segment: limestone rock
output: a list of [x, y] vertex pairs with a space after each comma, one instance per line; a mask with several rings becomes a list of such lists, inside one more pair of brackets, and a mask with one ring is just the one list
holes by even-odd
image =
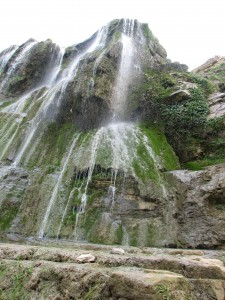
[[195, 83], [190, 82], [183, 80], [178, 80], [179, 87], [182, 91], [183, 90], [187, 91], [188, 90], [197, 88], [199, 86]]
[[[111, 98], [114, 92], [114, 86], [120, 65], [123, 46], [121, 39], [122, 33], [124, 29], [123, 24], [123, 20], [115, 20], [109, 23], [106, 39], [108, 41], [99, 57], [99, 53], [95, 52], [89, 57], [84, 57], [80, 63], [81, 68], [77, 71], [77, 76], [68, 84], [64, 98], [58, 114], [57, 120], [60, 124], [64, 123], [73, 122], [80, 130], [88, 130], [105, 125], [114, 115]], [[158, 41], [150, 31], [147, 24], [141, 24], [136, 20], [134, 21], [133, 36], [135, 57], [133, 59], [133, 63], [129, 72], [131, 75], [129, 87], [137, 83], [137, 73], [141, 74], [141, 70], [148, 66], [155, 68], [167, 62], [166, 53], [165, 49], [160, 45]], [[85, 49], [96, 34], [87, 41], [74, 47], [69, 47], [66, 51], [64, 62], [66, 65], [70, 59], [78, 54], [76, 50]], [[130, 119], [132, 112], [127, 113], [127, 111], [123, 113]], [[131, 88], [128, 91], [128, 97], [131, 97]]]
[[170, 59], [167, 63], [163, 64], [160, 67], [159, 65], [159, 70], [166, 71], [170, 71], [187, 72], [188, 70], [188, 66], [184, 64], [182, 64], [178, 62], [171, 62]]
[[109, 252], [112, 254], [117, 254], [121, 255], [125, 254], [125, 253], [124, 249], [120, 248], [114, 248]]
[[222, 93], [218, 92], [210, 95], [207, 100], [209, 105], [210, 110], [210, 114], [208, 117], [209, 119], [219, 117], [224, 117], [225, 115], [225, 93]]
[[82, 254], [77, 257], [77, 261], [83, 263], [88, 263], [95, 262], [96, 258], [94, 255], [90, 254]]
[[[41, 246], [8, 244], [0, 243], [0, 267], [4, 274], [1, 278], [0, 285], [2, 299], [14, 298], [21, 299], [39, 299], [43, 294], [45, 299], [100, 299], [109, 300], [120, 299], [141, 300], [170, 299], [177, 300], [186, 299], [190, 300], [205, 299], [224, 300], [225, 276], [225, 269], [222, 265], [222, 262], [214, 258], [222, 256], [219, 251], [207, 251], [204, 257], [185, 255], [189, 251], [194, 254], [194, 251], [184, 250], [182, 256], [172, 255], [172, 251], [179, 251], [174, 249], [148, 248], [148, 255], [144, 254], [141, 249], [136, 248], [134, 253], [132, 248], [126, 247], [130, 255], [116, 257], [108, 253], [109, 246], [95, 245], [96, 249], [91, 248], [98, 253], [98, 265], [94, 266], [89, 264], [80, 265], [74, 258], [74, 254], [94, 246], [89, 244], [74, 244], [71, 250], [71, 245], [61, 244], [60, 248]], [[18, 290], [18, 282], [15, 278], [23, 279], [23, 283]]]
[[191, 71], [194, 73], [205, 73], [211, 69], [213, 67], [222, 63], [225, 63], [225, 57], [223, 56], [216, 56], [214, 57], [209, 59], [203, 64], [197, 68]]
[[[57, 61], [60, 50], [60, 48], [50, 40], [43, 41], [38, 43], [33, 40], [30, 40], [25, 43], [21, 45], [6, 65], [4, 70], [0, 77], [0, 82], [4, 82], [5, 76], [7, 80], [0, 92], [6, 97], [11, 97], [20, 96], [24, 93], [45, 83], [48, 78], [49, 74], [54, 67]], [[33, 43], [33, 45], [30, 50], [26, 55], [24, 59], [19, 59], [21, 53], [25, 47]], [[7, 74], [10, 74], [9, 79], [7, 76]]]
[[220, 164], [220, 165], [208, 167], [201, 171], [192, 171], [182, 170], [170, 172], [166, 174], [167, 178], [174, 190], [175, 194], [176, 208], [173, 215], [177, 222], [177, 237], [179, 242], [183, 245], [194, 248], [209, 248], [218, 247], [225, 248], [224, 244], [225, 234], [224, 230], [225, 224], [225, 164]]
[[176, 103], [188, 100], [189, 98], [190, 100], [191, 95], [189, 91], [187, 90], [178, 90], [174, 92], [167, 97], [166, 101], [171, 104], [174, 103]]
[[[178, 289], [178, 285], [182, 286], [186, 283], [182, 276], [171, 272], [164, 272], [156, 271], [152, 270], [145, 273], [138, 270], [130, 271], [126, 272], [122, 271], [113, 272], [107, 283], [112, 294], [117, 298], [121, 299], [126, 299], [129, 294], [129, 299], [134, 300], [143, 300], [141, 299], [152, 300], [157, 299], [161, 292], [156, 288], [162, 284], [167, 285], [174, 284], [174, 290]], [[174, 295], [173, 299], [178, 299], [179, 291], [177, 291], [177, 296]]]

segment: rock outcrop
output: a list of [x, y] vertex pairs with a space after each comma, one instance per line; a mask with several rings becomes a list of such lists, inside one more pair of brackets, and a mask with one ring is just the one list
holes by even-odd
[[167, 102], [171, 104], [174, 103], [178, 103], [184, 101], [185, 101], [191, 98], [191, 96], [189, 92], [187, 91], [189, 90], [178, 90], [169, 95], [167, 99], [166, 100]]
[[[73, 122], [79, 128], [87, 130], [105, 125], [112, 119], [115, 112], [112, 105], [114, 84], [118, 75], [122, 58], [121, 55], [132, 55], [133, 61], [127, 76], [131, 77], [129, 83], [130, 86], [137, 84], [141, 76], [142, 70], [147, 67], [155, 68], [167, 62], [167, 53], [154, 36], [149, 29], [147, 24], [141, 24], [134, 20], [130, 28], [126, 29], [128, 25], [124, 25], [122, 20], [115, 20], [107, 25], [100, 34], [102, 41], [99, 46], [100, 48], [93, 52], [91, 56], [84, 56], [79, 63], [80, 67], [77, 72], [77, 76], [68, 84], [58, 117], [58, 122], [62, 123], [69, 122]], [[89, 47], [99, 33], [94, 33], [96, 34], [84, 43], [76, 45], [76, 47], [67, 49], [64, 56], [63, 65], [68, 64], [69, 59], [73, 59]], [[121, 43], [121, 35], [128, 30], [134, 41], [129, 53], [123, 54], [124, 47], [126, 51], [126, 44]], [[123, 118], [131, 119], [127, 113]], [[126, 89], [123, 85], [119, 89]], [[125, 95], [129, 98], [131, 93]], [[126, 77], [122, 80], [126, 81]]]
[[32, 39], [30, 39], [25, 43], [20, 46], [13, 54], [10, 58], [7, 63], [1, 71], [0, 76], [1, 97], [8, 98], [13, 98], [18, 97], [28, 92], [32, 89], [36, 89], [43, 85], [47, 83], [51, 80], [52, 73], [56, 67], [59, 59], [60, 48], [50, 40], [44, 41], [39, 43]]
[[185, 170], [173, 171], [167, 174], [166, 175], [174, 192], [174, 199], [176, 199], [175, 209], [173, 217], [176, 219], [178, 227], [177, 236], [178, 245], [180, 244], [187, 247], [198, 248], [207, 248], [212, 249], [220, 246], [224, 247], [225, 235], [223, 229], [225, 225], [224, 221], [225, 209], [225, 164], [209, 167], [202, 171], [197, 171], [193, 172]]
[[[196, 300], [201, 299], [211, 299], [224, 300], [225, 270], [220, 253], [215, 251], [209, 252], [200, 251], [149, 249], [151, 251], [127, 248], [127, 254], [122, 256], [109, 253], [109, 247], [96, 247], [86, 244], [72, 249], [50, 248], [38, 246], [24, 246], [1, 244], [0, 249], [0, 279], [1, 299], [7, 299], [12, 295], [19, 299], [33, 298], [44, 299], [118, 299], [142, 300], [171, 299], [177, 300], [184, 299]], [[78, 260], [80, 254], [88, 248], [97, 261], [84, 264]]]
[[225, 93], [224, 93], [216, 92], [218, 93], [211, 94], [208, 99], [209, 106], [210, 110], [210, 114], [209, 117], [210, 119], [214, 118], [218, 118], [223, 117], [225, 116]]
[[192, 71], [194, 73], [200, 73], [205, 74], [213, 68], [211, 67], [215, 67], [224, 63], [225, 63], [225, 57], [223, 56], [218, 56], [218, 55], [214, 57], [209, 59], [203, 64], [197, 68]]
[[210, 79], [216, 86], [216, 90], [214, 93], [210, 94], [208, 98], [208, 102], [210, 110], [210, 113], [209, 118], [215, 118], [224, 117], [225, 115], [225, 101], [224, 97], [225, 87], [225, 78], [224, 73], [225, 61], [225, 57], [223, 56], [216, 56], [212, 58], [211, 58], [202, 65], [194, 70], [193, 69], [193, 73], [200, 74], [206, 78]]

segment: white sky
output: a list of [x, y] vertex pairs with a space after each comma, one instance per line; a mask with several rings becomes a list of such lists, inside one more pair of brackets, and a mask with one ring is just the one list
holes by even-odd
[[224, 36], [225, 26], [225, 0], [167, 0], [114, 0], [110, 1], [104, 0], [7, 0], [1, 0], [0, 13], [0, 51], [13, 44], [21, 44], [31, 37], [39, 41], [49, 38], [61, 46], [68, 46], [82, 41], [89, 37], [98, 29], [113, 19], [118, 18], [135, 18], [142, 22], [148, 23], [150, 28], [168, 52], [168, 58], [174, 61], [179, 61], [188, 65], [191, 69], [196, 67], [203, 63], [209, 58], [216, 55], [221, 55], [225, 56], [225, 40]]

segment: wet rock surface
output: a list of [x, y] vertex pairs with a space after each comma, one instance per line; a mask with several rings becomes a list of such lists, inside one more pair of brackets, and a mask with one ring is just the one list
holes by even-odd
[[[165, 182], [170, 188], [166, 198], [154, 193], [153, 187], [144, 194], [139, 189], [138, 184], [133, 177], [126, 178], [125, 186], [122, 181], [115, 191], [107, 189], [110, 184], [110, 175], [103, 180], [98, 179], [98, 172], [94, 174], [89, 188], [96, 193], [88, 195], [92, 201], [88, 206], [86, 212], [86, 217], [80, 220], [80, 236], [97, 243], [112, 243], [148, 246], [184, 247], [193, 248], [213, 249], [215, 248], [224, 249], [225, 238], [224, 234], [225, 194], [225, 164], [209, 167], [201, 171], [178, 170], [164, 173]], [[1, 196], [1, 223], [2, 229], [1, 238], [13, 241], [24, 240], [24, 236], [35, 234], [39, 230], [42, 214], [42, 201], [51, 197], [51, 190], [46, 191], [46, 186], [52, 186], [57, 178], [51, 175], [47, 176], [41, 186], [39, 182], [43, 175], [41, 171], [26, 172], [21, 168], [12, 169], [6, 166], [2, 170], [2, 175], [5, 179], [0, 186]], [[74, 239], [74, 220], [60, 234], [59, 238]], [[55, 235], [60, 224], [56, 223]]]
[[[224, 253], [217, 251], [210, 251], [167, 249], [124, 247], [126, 252], [124, 256], [109, 253], [114, 246], [106, 246], [86, 244], [63, 243], [57, 248], [54, 241], [33, 241], [32, 243], [40, 244], [35, 246], [30, 245], [0, 244], [0, 277], [1, 299], [5, 299], [13, 293], [20, 299], [125, 299], [165, 299], [201, 299], [224, 299], [225, 277], [225, 269], [223, 265]], [[85, 253], [96, 257], [95, 262], [80, 264], [77, 258]], [[44, 242], [49, 247], [41, 246]]]
[[[21, 45], [6, 65], [0, 77], [0, 82], [5, 84], [1, 88], [1, 93], [3, 93], [4, 97], [11, 98], [17, 97], [22, 95], [22, 94], [40, 86], [48, 80], [49, 73], [53, 70], [57, 61], [60, 50], [60, 48], [50, 40], [43, 41], [38, 43], [33, 40], [28, 40], [25, 44]], [[26, 46], [28, 49], [29, 45], [34, 45], [28, 50], [30, 51], [25, 52]], [[25, 56], [22, 60], [22, 55], [23, 51]]]
[[[124, 45], [120, 40], [124, 30], [122, 20], [115, 20], [109, 24], [106, 40], [106, 45], [104, 51], [99, 55], [99, 50], [94, 52], [90, 57], [84, 56], [80, 62], [80, 67], [75, 78], [68, 84], [64, 98], [57, 119], [58, 123], [73, 122], [80, 130], [87, 130], [106, 125], [115, 117], [115, 111], [113, 105], [113, 99], [114, 87], [117, 77], [121, 76], [120, 65], [124, 58], [122, 58]], [[154, 36], [149, 30], [147, 24], [141, 24], [134, 20], [132, 33], [134, 53], [132, 65], [126, 77], [131, 77], [129, 81], [129, 86], [137, 84], [138, 78], [142, 73], [141, 69], [147, 66], [154, 68], [167, 62], [167, 53]], [[84, 48], [88, 48], [88, 46], [95, 35], [83, 43], [67, 49], [64, 58], [64, 64], [69, 58], [79, 56], [79, 51]], [[128, 113], [121, 113], [123, 119], [131, 119], [132, 111]], [[125, 86], [120, 86], [120, 93], [124, 91]], [[132, 96], [129, 90], [127, 96]], [[124, 82], [127, 79], [123, 78]]]
[[225, 225], [224, 221], [225, 211], [225, 164], [220, 164], [220, 165], [209, 167], [202, 171], [193, 171], [193, 172], [185, 170], [174, 171], [166, 175], [171, 183], [175, 192], [174, 196], [176, 200], [174, 218], [177, 220], [178, 228], [177, 238], [180, 243], [189, 247], [209, 248], [220, 247], [224, 248], [225, 235], [223, 229]]

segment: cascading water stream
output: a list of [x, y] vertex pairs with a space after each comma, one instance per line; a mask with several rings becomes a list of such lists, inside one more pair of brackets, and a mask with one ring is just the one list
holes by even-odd
[[0, 58], [0, 75], [3, 72], [5, 67], [11, 58], [18, 48], [18, 46], [12, 46], [3, 52], [1, 57]]
[[[38, 112], [32, 121], [30, 128], [27, 133], [23, 143], [14, 159], [14, 164], [17, 165], [19, 164], [25, 152], [40, 124], [42, 124], [44, 119], [48, 119], [52, 120], [56, 114], [62, 100], [68, 84], [76, 75], [77, 70], [79, 66], [79, 63], [87, 54], [92, 52], [102, 46], [102, 40], [105, 40], [106, 29], [101, 29], [98, 33], [93, 41], [90, 46], [77, 56], [70, 64], [67, 69], [63, 71], [61, 77], [58, 82], [49, 89], [41, 98], [45, 98]], [[61, 58], [58, 63], [61, 65], [56, 68], [56, 75], [51, 77], [56, 78], [61, 68], [62, 60]], [[55, 110], [52, 112], [51, 108], [54, 101], [54, 106]], [[55, 99], [57, 95], [56, 104]], [[52, 116], [49, 118], [49, 114]]]
[[128, 90], [131, 79], [133, 64], [134, 47], [133, 43], [134, 21], [125, 19], [123, 26], [123, 32], [121, 38], [122, 45], [123, 45], [120, 64], [116, 81], [113, 91], [111, 101], [111, 105], [113, 110], [115, 114], [115, 119], [123, 115], [126, 109], [126, 105], [128, 94]]
[[[61, 66], [62, 66], [63, 59], [65, 52], [65, 48], [61, 48], [54, 62], [54, 69], [53, 67], [50, 73], [45, 80], [44, 84], [43, 85], [48, 87], [50, 88], [55, 84], [57, 83], [58, 77], [61, 70]], [[53, 56], [54, 58], [54, 55]]]
[[68, 208], [72, 198], [75, 191], [75, 190], [79, 190], [77, 191], [80, 192], [80, 187], [79, 189], [75, 187], [70, 193], [68, 198], [67, 203], [62, 216], [59, 227], [57, 233], [56, 238], [59, 239], [59, 237], [63, 224], [64, 221], [67, 213], [68, 212]]
[[[32, 90], [18, 99], [17, 101], [8, 106], [7, 106], [0, 111], [8, 116], [3, 127], [1, 128], [0, 132], [2, 133], [1, 136], [0, 141], [4, 140], [8, 140], [6, 143], [2, 153], [0, 157], [3, 158], [5, 153], [6, 153], [8, 148], [13, 140], [15, 136], [15, 132], [19, 129], [21, 123], [24, 117], [26, 117], [26, 113], [22, 113], [27, 100], [29, 99], [36, 90]], [[14, 134], [12, 135], [10, 139], [8, 139], [8, 137], [12, 131], [13, 130], [14, 130]]]
[[[61, 49], [55, 60], [53, 68], [49, 70], [49, 74], [45, 80], [42, 84], [21, 96], [18, 100], [2, 109], [1, 112], [5, 113], [9, 113], [13, 115], [22, 114], [23, 114], [24, 107], [26, 103], [27, 99], [28, 99], [34, 94], [38, 91], [47, 86], [47, 87], [51, 88], [52, 87], [56, 84], [57, 77], [60, 71], [63, 57], [65, 50], [66, 49]], [[54, 58], [54, 54], [53, 56], [52, 60]], [[45, 95], [48, 93], [46, 92], [47, 93], [43, 95]]]
[[[82, 53], [78, 55], [65, 71], [62, 73], [62, 77], [58, 83], [60, 95], [57, 101], [59, 103], [66, 89], [67, 85], [73, 78], [76, 74], [78, 67], [79, 63], [87, 54], [92, 52], [96, 49], [103, 47], [105, 42], [105, 35], [107, 34], [107, 30], [103, 27], [98, 33], [95, 39], [91, 45]], [[57, 181], [56, 187], [54, 189], [45, 215], [39, 233], [39, 237], [43, 237], [45, 228], [47, 224], [51, 210], [57, 197], [58, 189], [67, 166], [67, 159]], [[88, 177], [84, 192], [81, 198], [81, 202], [80, 213], [81, 213], [85, 210], [86, 202], [86, 193], [92, 174], [94, 167], [94, 157], [91, 156], [89, 169], [88, 173]], [[31, 140], [35, 132], [31, 132], [24, 145], [20, 152], [15, 161], [18, 164]], [[49, 101], [45, 105], [45, 111], [51, 103], [54, 98], [55, 94], [54, 92], [52, 96]], [[68, 156], [68, 160], [71, 155], [74, 145], [72, 145]], [[59, 225], [58, 235], [61, 229]], [[64, 218], [63, 216], [62, 216], [62, 223]], [[98, 140], [96, 135], [96, 142]], [[95, 142], [93, 146], [95, 149]], [[35, 129], [37, 126], [35, 123]]]
[[0, 90], [4, 89], [7, 84], [9, 80], [16, 71], [17, 71], [18, 67], [21, 63], [22, 62], [26, 61], [29, 57], [29, 54], [34, 45], [38, 43], [36, 41], [32, 41], [32, 42], [26, 44], [22, 51], [20, 52], [14, 61], [13, 65], [11, 66], [7, 72], [7, 73], [4, 79], [0, 85]]
[[[1, 152], [0, 159], [4, 157], [17, 134], [17, 133], [20, 128], [21, 123], [24, 117], [28, 116], [24, 111], [25, 106], [29, 98], [34, 97], [37, 92], [46, 86], [54, 86], [56, 80], [61, 67], [61, 65], [64, 53], [64, 50], [61, 50], [56, 57], [56, 61], [52, 62], [53, 68], [49, 70], [49, 74], [41, 84], [36, 88], [21, 96], [18, 100], [11, 104], [1, 109], [1, 112], [9, 115], [4, 125], [1, 129], [2, 135], [0, 139], [1, 142], [4, 141], [4, 147]], [[14, 165], [17, 165], [17, 160], [19, 161], [21, 157], [21, 153], [23, 153], [23, 148], [25, 149], [31, 140], [28, 135], [23, 147], [20, 150], [17, 157], [14, 162]], [[17, 62], [22, 62], [24, 53], [26, 54], [32, 47], [29, 45], [21, 54], [20, 58], [16, 58]], [[57, 48], [54, 49], [52, 56], [52, 61], [55, 57], [55, 53]], [[34, 132], [33, 128], [31, 128], [29, 133], [33, 134]], [[13, 66], [14, 71], [16, 68], [16, 66]], [[32, 43], [36, 45], [36, 42]], [[44, 96], [48, 93], [46, 92]], [[15, 132], [12, 134], [10, 133]], [[27, 59], [27, 57], [24, 58]]]
[[97, 151], [100, 140], [102, 134], [103, 128], [99, 129], [92, 140], [91, 150], [89, 163], [88, 170], [88, 175], [87, 180], [84, 191], [81, 197], [81, 202], [76, 218], [75, 230], [74, 231], [75, 240], [78, 240], [77, 227], [78, 227], [80, 215], [84, 213], [85, 211], [86, 206], [87, 202], [87, 192], [89, 184], [92, 178], [93, 171], [95, 166], [96, 160]]
[[[74, 233], [75, 240], [79, 240], [79, 227], [81, 216], [84, 215], [87, 203], [87, 194], [89, 183], [91, 182], [94, 168], [97, 163], [102, 161], [101, 154], [107, 150], [108, 154], [108, 159], [106, 163], [106, 167], [111, 169], [112, 174], [111, 181], [109, 185], [109, 193], [111, 196], [111, 207], [110, 212], [112, 215], [115, 202], [116, 182], [119, 169], [124, 172], [124, 183], [125, 181], [126, 174], [136, 177], [136, 174], [134, 168], [134, 162], [139, 160], [138, 151], [139, 145], [143, 145], [154, 163], [155, 168], [155, 172], [157, 172], [156, 166], [160, 163], [150, 146], [149, 142], [144, 138], [146, 138], [140, 130], [132, 123], [119, 123], [117, 124], [111, 124], [98, 130], [96, 134], [91, 139], [90, 145], [85, 143], [84, 148], [77, 149], [78, 156], [76, 162], [76, 167], [78, 170], [84, 165], [78, 153], [83, 153], [83, 160], [86, 156], [85, 152], [88, 151], [89, 155], [88, 165], [85, 166], [88, 168], [88, 175], [84, 191], [81, 197], [81, 203], [76, 218], [76, 223]], [[147, 171], [143, 165], [143, 172]], [[156, 176], [161, 176], [158, 172]], [[106, 145], [108, 149], [105, 149]]]
[[129, 245], [130, 244], [130, 240], [129, 235], [127, 231], [125, 226], [122, 226], [123, 235], [122, 244], [123, 245]]
[[[94, 168], [98, 161], [100, 153], [103, 151], [104, 145], [108, 145], [111, 158], [106, 167], [112, 169], [112, 176], [108, 191], [109, 195], [111, 195], [111, 208], [110, 213], [112, 215], [115, 203], [116, 182], [119, 169], [124, 171], [124, 183], [125, 181], [126, 174], [130, 174], [135, 177], [135, 172], [133, 168], [134, 160], [138, 160], [137, 148], [140, 143], [144, 144], [147, 152], [156, 166], [160, 167], [160, 162], [154, 153], [146, 138], [133, 123], [113, 123], [108, 126], [100, 128], [92, 138], [89, 146], [86, 144], [84, 149], [89, 149], [88, 163], [86, 167], [88, 170], [86, 182], [84, 189], [80, 196], [80, 204], [76, 216], [76, 221], [74, 233], [75, 240], [80, 240], [79, 229], [79, 224], [82, 216], [85, 212], [87, 203], [87, 193], [90, 182], [91, 182]], [[120, 66], [119, 74], [115, 84], [114, 93], [112, 99], [113, 103], [112, 105], [116, 112], [124, 111], [127, 98], [127, 93], [131, 78], [128, 74], [132, 71], [133, 48], [134, 20], [125, 20], [123, 29], [124, 33], [122, 37], [123, 48]], [[70, 195], [63, 213], [57, 235], [59, 237], [71, 197]], [[96, 69], [104, 54], [104, 50], [99, 56], [94, 65], [93, 76], [95, 76]], [[82, 150], [77, 149], [77, 169], [84, 168], [82, 164], [79, 168], [79, 156], [81, 159], [83, 154]], [[123, 243], [125, 244], [129, 243], [129, 236], [124, 225], [123, 228], [124, 236]]]
[[[106, 167], [112, 169], [112, 174], [111, 183], [108, 189], [108, 194], [111, 198], [111, 203], [110, 216], [113, 212], [115, 204], [116, 182], [118, 171], [123, 169], [124, 175], [124, 183], [127, 173], [137, 178], [136, 172], [134, 169], [134, 162], [139, 160], [139, 155], [137, 151], [139, 145], [143, 145], [152, 161], [154, 167], [153, 171], [158, 181], [164, 196], [167, 195], [159, 170], [161, 167], [161, 162], [158, 156], [154, 152], [147, 137], [132, 123], [113, 123], [108, 126], [101, 129], [98, 133], [99, 142], [98, 147], [94, 149], [96, 163], [98, 161], [97, 157], [99, 151], [101, 154], [101, 149], [103, 141], [109, 145], [111, 153], [111, 161]], [[123, 32], [121, 40], [123, 45], [120, 67], [114, 88], [112, 99], [112, 106], [116, 115], [119, 115], [125, 111], [129, 85], [132, 79], [134, 47], [133, 42], [134, 26], [135, 24], [133, 20], [124, 20]], [[79, 239], [78, 229], [81, 215], [84, 214], [87, 200], [87, 191], [88, 185], [92, 176], [88, 176], [87, 186], [86, 184], [85, 192], [82, 196], [81, 201], [81, 206], [76, 218], [75, 233], [75, 240]], [[122, 227], [123, 233], [123, 244], [129, 244], [129, 235], [125, 226]], [[96, 69], [103, 56], [100, 55], [96, 62], [94, 67], [93, 75], [95, 75]], [[144, 173], [146, 166], [142, 166]], [[88, 175], [92, 175], [91, 171]]]
[[[46, 236], [54, 236], [58, 237], [68, 236], [72, 237], [77, 241], [83, 240], [89, 235], [83, 230], [92, 202], [93, 191], [103, 173], [106, 179], [104, 182], [105, 196], [101, 196], [100, 202], [105, 208], [101, 216], [103, 224], [109, 224], [116, 231], [119, 225], [122, 236], [120, 243], [126, 245], [130, 243], [131, 236], [129, 227], [123, 219], [118, 220], [117, 212], [127, 199], [132, 199], [132, 194], [126, 197], [126, 191], [133, 182], [140, 187], [144, 186], [151, 177], [149, 176], [146, 181], [140, 175], [152, 172], [158, 184], [157, 188], [166, 196], [166, 190], [159, 170], [163, 168], [161, 159], [156, 155], [151, 144], [151, 139], [137, 126], [133, 122], [127, 123], [121, 122], [126, 112], [126, 107], [129, 95], [129, 87], [133, 82], [135, 70], [139, 68], [137, 60], [134, 66], [134, 55], [137, 50], [136, 28], [134, 20], [125, 19], [123, 23], [123, 30], [120, 40], [122, 46], [121, 59], [111, 98], [111, 108], [115, 115], [114, 120], [108, 125], [89, 132], [83, 139], [83, 133], [75, 135], [61, 163], [61, 169], [58, 175], [53, 189], [45, 205], [46, 209], [42, 217], [42, 221], [38, 231], [39, 238]], [[77, 74], [78, 69], [84, 72], [86, 65], [86, 59], [90, 60], [93, 66], [88, 78], [89, 86], [95, 91], [95, 77], [99, 76], [97, 69], [105, 55], [106, 63], [109, 49], [105, 47], [107, 37], [108, 26], [101, 29], [86, 49], [76, 55], [66, 68], [63, 64], [64, 50], [62, 49], [56, 57], [52, 68], [42, 85], [19, 98], [17, 101], [1, 109], [1, 112], [9, 115], [8, 124], [3, 125], [2, 130], [6, 132], [2, 138], [5, 143], [0, 159], [5, 157], [11, 148], [22, 123], [25, 128], [20, 147], [14, 158], [14, 166], [18, 166], [26, 153], [25, 164], [33, 154], [38, 143], [33, 137], [40, 137], [45, 128], [50, 122], [54, 121], [69, 84]], [[30, 102], [38, 102], [38, 107], [33, 118], [29, 122], [29, 126], [26, 130], [26, 123], [22, 121], [27, 112], [34, 104]], [[145, 152], [145, 159], [140, 156], [141, 150]], [[71, 226], [71, 230], [68, 234], [67, 226]], [[14, 55], [10, 52], [8, 60]], [[18, 57], [15, 63], [20, 63]], [[93, 56], [92, 51], [96, 51]], [[65, 190], [65, 194], [60, 192]]]
[[94, 40], [88, 48], [83, 52], [78, 55], [74, 60], [67, 70], [65, 70], [64, 76], [66, 76], [69, 80], [73, 78], [76, 74], [78, 67], [79, 62], [89, 53], [93, 52], [93, 51], [102, 49], [104, 47], [106, 40], [108, 28], [107, 26], [103, 26], [98, 32]]
[[58, 192], [61, 183], [66, 170], [75, 146], [77, 141], [79, 137], [79, 134], [75, 134], [77, 135], [75, 136], [73, 142], [67, 155], [67, 157], [63, 164], [63, 167], [59, 175], [57, 182], [55, 186], [51, 197], [49, 201], [48, 206], [41, 225], [38, 236], [40, 237], [38, 238], [43, 238], [45, 231], [45, 230], [49, 217], [53, 205], [54, 205]]
[[26, 135], [25, 136], [24, 141], [21, 146], [14, 159], [14, 165], [17, 165], [16, 166], [20, 163], [21, 159], [22, 158], [34, 135], [37, 131], [39, 127], [39, 124], [42, 125], [42, 123], [48, 116], [50, 121], [51, 119], [52, 121], [51, 114], [55, 112], [53, 111], [49, 111], [49, 108], [51, 108], [51, 104], [55, 99], [57, 93], [59, 93], [59, 96], [56, 103], [55, 102], [56, 109], [58, 103], [61, 98], [61, 94], [64, 89], [64, 82], [60, 81], [49, 90], [46, 92], [38, 100], [44, 99], [40, 108], [30, 125], [29, 129]]

